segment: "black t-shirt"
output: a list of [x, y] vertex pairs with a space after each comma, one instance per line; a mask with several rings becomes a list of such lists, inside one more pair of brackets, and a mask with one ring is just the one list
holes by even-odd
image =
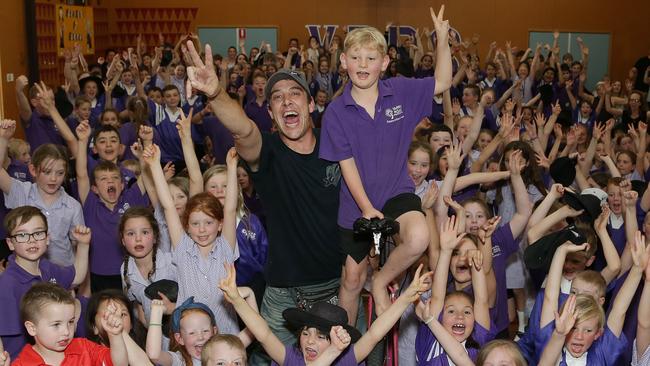
[[278, 134], [262, 133], [262, 143], [258, 171], [250, 173], [259, 196], [266, 211], [269, 243], [268, 257], [265, 272], [268, 285], [275, 287], [292, 287], [309, 285], [334, 279], [340, 277], [343, 257], [340, 245], [339, 230], [336, 222], [338, 212], [341, 172], [338, 164], [319, 159], [319, 130], [315, 129], [317, 143], [313, 152], [307, 155], [294, 152], [283, 143]]

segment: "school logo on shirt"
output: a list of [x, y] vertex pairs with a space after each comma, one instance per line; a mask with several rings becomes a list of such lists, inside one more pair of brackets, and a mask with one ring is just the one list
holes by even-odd
[[48, 280], [50, 281], [49, 282], [53, 284], [57, 284], [57, 282], [56, 278], [52, 278]]
[[385, 114], [387, 118], [387, 123], [393, 123], [400, 120], [404, 118], [403, 112], [402, 105], [398, 105], [398, 106], [388, 108], [385, 110]]
[[338, 185], [341, 177], [340, 166], [337, 163], [326, 166], [326, 172], [325, 176], [322, 181], [325, 188]]
[[125, 202], [123, 206], [118, 210], [118, 213], [121, 215], [125, 213], [125, 211], [129, 209], [130, 208], [130, 204], [127, 202]]
[[256, 234], [254, 231], [243, 228], [241, 231], [241, 232], [244, 236], [246, 238], [250, 240], [256, 240]]

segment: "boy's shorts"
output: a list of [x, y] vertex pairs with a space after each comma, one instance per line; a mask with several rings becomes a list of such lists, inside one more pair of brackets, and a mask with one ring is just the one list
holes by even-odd
[[[341, 244], [343, 253], [345, 257], [349, 256], [353, 258], [356, 263], [361, 263], [369, 253], [371, 247], [373, 246], [372, 239], [364, 238], [358, 238], [351, 229], [339, 228], [341, 235]], [[381, 210], [386, 218], [391, 218], [395, 220], [403, 214], [409, 212], [414, 211], [423, 212], [421, 208], [421, 201], [420, 197], [413, 193], [403, 193], [389, 199], [385, 204]]]

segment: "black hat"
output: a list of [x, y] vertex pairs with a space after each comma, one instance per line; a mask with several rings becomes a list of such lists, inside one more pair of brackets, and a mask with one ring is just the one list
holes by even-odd
[[291, 80], [295, 81], [298, 85], [304, 89], [308, 97], [308, 100], [311, 100], [311, 96], [308, 85], [304, 76], [301, 72], [284, 69], [281, 69], [272, 75], [268, 80], [265, 87], [265, 98], [270, 101], [271, 94], [274, 84], [282, 80]]
[[286, 309], [282, 314], [285, 320], [293, 327], [297, 329], [304, 327], [314, 327], [326, 334], [329, 334], [332, 326], [343, 326], [349, 334], [351, 338], [351, 343], [355, 343], [361, 337], [361, 333], [355, 328], [348, 325], [348, 316], [346, 311], [342, 308], [336, 305], [331, 304], [327, 302], [322, 301], [316, 303], [307, 311], [297, 308]]
[[565, 157], [558, 158], [550, 165], [549, 172], [552, 178], [555, 182], [563, 185], [564, 186], [570, 186], [574, 182], [576, 174], [575, 166], [576, 160]]
[[567, 241], [570, 241], [575, 244], [579, 245], [586, 242], [586, 238], [573, 224], [561, 230], [547, 235], [541, 238], [527, 247], [524, 252], [524, 261], [527, 268], [534, 270], [544, 270], [548, 271], [554, 254], [558, 247]]
[[104, 94], [105, 90], [103, 84], [102, 85], [103, 80], [100, 78], [92, 74], [90, 75], [82, 78], [78, 81], [81, 93], [82, 91], [82, 94], [86, 83], [90, 81], [94, 81], [96, 83], [97, 87], [97, 97], [98, 97], [103, 94]]
[[577, 194], [566, 189], [563, 196], [563, 201], [572, 208], [576, 210], [585, 210], [581, 218], [583, 218], [588, 222], [594, 222], [602, 212], [602, 200], [595, 195], [586, 193]]
[[170, 301], [174, 303], [177, 301], [178, 291], [178, 283], [175, 281], [166, 279], [162, 279], [154, 282], [149, 285], [145, 288], [145, 294], [148, 298], [152, 300], [157, 299], [161, 299], [159, 292], [166, 296]]

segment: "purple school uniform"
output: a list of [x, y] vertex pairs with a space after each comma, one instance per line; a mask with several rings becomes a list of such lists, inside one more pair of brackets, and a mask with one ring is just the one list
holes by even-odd
[[506, 267], [507, 261], [510, 256], [518, 251], [519, 245], [513, 236], [510, 225], [504, 225], [497, 228], [492, 236], [492, 254], [493, 256], [492, 269], [495, 275], [496, 283], [496, 292], [495, 313], [493, 319], [496, 328], [494, 333], [498, 333], [505, 329], [509, 326], [507, 298], [506, 275]]
[[[353, 100], [351, 93], [351, 84], [346, 86], [343, 95], [330, 103], [323, 118], [323, 126], [319, 157], [332, 161], [340, 161], [353, 157], [367, 195], [374, 207], [379, 209], [384, 206], [387, 200], [402, 193], [414, 192], [414, 183], [407, 173], [407, 156], [414, 129], [423, 118], [430, 115], [435, 82], [433, 78], [416, 79], [398, 78], [378, 81], [378, 96], [373, 120], [366, 111]], [[338, 224], [345, 228], [352, 228], [353, 222], [362, 214], [344, 180], [341, 186]]]
[[[591, 366], [599, 366], [622, 365], [616, 362], [628, 343], [627, 339], [622, 332], [619, 338], [613, 334], [607, 325], [606, 325], [602, 336], [595, 340], [589, 349], [587, 355], [586, 365]], [[555, 328], [554, 320], [540, 330], [539, 336], [549, 340]], [[563, 348], [558, 366], [567, 366], [566, 359], [566, 355]], [[545, 347], [547, 342], [543, 343]], [[543, 347], [537, 350], [543, 350]]]
[[[540, 324], [541, 314], [544, 298], [544, 291], [539, 291], [537, 295], [536, 300], [530, 314], [527, 330], [517, 342], [518, 347], [530, 365], [536, 365], [539, 361], [543, 349], [537, 349], [536, 335], [540, 332]], [[567, 299], [568, 295], [560, 292], [558, 299], [558, 308], [559, 310]]]
[[268, 240], [266, 232], [259, 219], [253, 214], [248, 214], [237, 224], [237, 244], [239, 249], [240, 255], [235, 264], [237, 285], [242, 286], [250, 283], [254, 276], [259, 273], [263, 273], [266, 262], [268, 247]]
[[244, 109], [247, 116], [252, 120], [253, 120], [258, 127], [260, 131], [270, 132], [272, 127], [273, 123], [272, 119], [269, 113], [269, 106], [266, 100], [263, 101], [262, 105], [259, 105], [255, 99], [253, 99], [245, 105]]
[[[638, 308], [640, 304], [640, 300], [643, 286], [638, 286], [636, 291], [625, 315], [624, 323], [622, 333], [628, 340], [636, 338], [636, 336], [638, 317]], [[629, 364], [632, 360], [631, 356], [633, 349], [633, 342], [628, 342], [620, 356], [616, 364]], [[611, 294], [611, 299], [615, 299], [623, 284], [629, 275], [629, 270], [628, 272], [620, 276], [609, 285], [613, 287]], [[613, 301], [610, 301], [610, 307], [607, 311], [607, 315], [612, 310]], [[649, 306], [646, 303], [645, 306]]]
[[20, 315], [19, 307], [21, 299], [34, 283], [43, 282], [50, 282], [55, 283], [66, 289], [69, 289], [75, 276], [75, 270], [73, 266], [65, 267], [56, 265], [44, 258], [40, 259], [39, 264], [40, 276], [31, 275], [16, 263], [14, 254], [9, 256], [6, 270], [0, 276], [0, 311], [3, 315], [2, 321], [0, 321], [0, 335], [5, 350], [9, 352], [12, 358], [15, 359], [24, 345], [27, 343], [27, 336]]
[[[448, 366], [450, 365], [447, 353], [437, 340], [427, 325], [422, 322], [419, 327], [415, 343], [415, 349], [417, 364], [419, 366]], [[475, 322], [473, 331], [470, 337], [481, 346], [493, 339], [489, 331], [482, 327], [479, 323]], [[472, 347], [467, 350], [471, 359], [475, 361], [479, 351], [477, 348]]]
[[[306, 365], [303, 355], [299, 348], [293, 346], [285, 345], [285, 358], [283, 366], [302, 366]], [[355, 353], [354, 355], [353, 345], [351, 345], [336, 359], [332, 365], [339, 366], [348, 366], [365, 365], [365, 362], [357, 363]], [[273, 366], [279, 366], [279, 364], [274, 361], [270, 364]]]
[[21, 162], [14, 160], [12, 160], [6, 170], [9, 176], [18, 180], [22, 182], [33, 182], [31, 174], [27, 165]]
[[134, 183], [130, 187], [126, 187], [120, 196], [118, 201], [113, 210], [109, 210], [97, 194], [91, 191], [87, 197], [83, 209], [84, 217], [87, 225], [93, 232], [90, 249], [90, 269], [91, 273], [105, 276], [110, 275], [120, 275], [120, 269], [123, 259], [123, 253], [119, 238], [118, 230], [118, 224], [123, 213], [131, 206], [149, 206], [149, 200], [147, 194], [142, 194], [138, 185]]
[[35, 108], [32, 113], [29, 121], [23, 121], [23, 126], [26, 138], [31, 147], [31, 151], [35, 151], [39, 147], [44, 144], [50, 143], [65, 146], [65, 142], [55, 125], [54, 121], [49, 116], [40, 114]]
[[[610, 237], [616, 249], [619, 256], [621, 255], [625, 247], [627, 240], [625, 230], [625, 224], [621, 225], [618, 229], [613, 228], [609, 219], [607, 225], [607, 230]], [[607, 265], [602, 248], [602, 246], [598, 246], [596, 253], [596, 257], [592, 265], [592, 269], [599, 271], [606, 267]]]
[[101, 113], [103, 113], [105, 109], [105, 97], [103, 94], [96, 99], [96, 103], [94, 107], [91, 107], [91, 111], [90, 116], [91, 126], [95, 126], [99, 124], [100, 122], [100, 117]]
[[[154, 130], [158, 132], [160, 144], [161, 156], [161, 161], [163, 164], [171, 161], [183, 161], [184, 159], [181, 140], [177, 128], [177, 121], [175, 120], [165, 112], [165, 118], [162, 119], [159, 124], [154, 127]], [[192, 139], [195, 144], [202, 144], [202, 140], [195, 126], [192, 124], [191, 129]]]
[[204, 135], [208, 136], [212, 142], [212, 154], [215, 159], [215, 164], [225, 164], [225, 158], [229, 149], [234, 146], [234, 140], [231, 133], [229, 131], [216, 116], [212, 115], [203, 119], [203, 124], [199, 125], [203, 130]]

